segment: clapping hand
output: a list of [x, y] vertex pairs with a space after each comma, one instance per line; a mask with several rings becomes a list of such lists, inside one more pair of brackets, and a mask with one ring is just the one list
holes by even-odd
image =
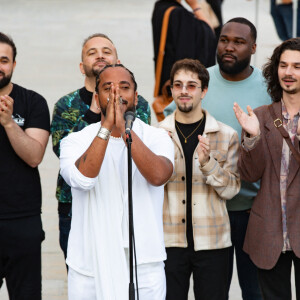
[[2, 96], [0, 96], [0, 124], [4, 127], [8, 125], [12, 122], [13, 122], [12, 116], [13, 110], [13, 105], [14, 101], [10, 96], [6, 95]]
[[203, 166], [209, 161], [210, 149], [209, 139], [204, 135], [198, 135], [199, 144], [196, 150], [198, 154], [198, 159], [201, 166]]
[[250, 134], [250, 137], [259, 136], [260, 132], [259, 122], [255, 114], [252, 109], [248, 104], [247, 109], [248, 113], [247, 115], [235, 101], [233, 108], [236, 117], [239, 123], [243, 129], [246, 133]]

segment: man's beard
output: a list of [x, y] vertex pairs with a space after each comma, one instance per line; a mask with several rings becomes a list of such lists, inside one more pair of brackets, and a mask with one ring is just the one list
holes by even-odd
[[193, 104], [189, 105], [191, 106], [182, 105], [178, 105], [178, 110], [182, 112], [187, 113], [193, 110]]
[[238, 60], [235, 56], [235, 60], [236, 59], [234, 64], [227, 64], [227, 63], [222, 61], [222, 56], [221, 56], [217, 54], [217, 61], [221, 70], [222, 71], [226, 74], [234, 75], [238, 74], [243, 71], [249, 66], [251, 59], [251, 57], [248, 57], [242, 60]]
[[294, 81], [295, 83], [296, 81], [297, 80], [289, 76], [285, 76], [287, 77], [282, 78], [280, 82], [280, 85], [283, 91], [284, 91], [288, 94], [297, 94], [300, 90], [300, 89], [299, 85], [298, 85], [292, 89], [288, 89], [284, 84], [283, 80], [289, 79]]
[[[96, 77], [100, 72], [103, 68], [95, 67], [94, 66], [91, 68], [83, 64], [83, 67], [86, 77]], [[99, 61], [103, 62], [107, 65], [108, 63], [106, 61], [102, 60]], [[97, 62], [99, 62], [98, 60]]]
[[4, 76], [2, 77], [4, 78], [0, 79], [0, 89], [1, 89], [5, 87], [11, 82], [12, 74], [12, 73], [8, 75], [5, 76], [5, 73], [0, 71], [0, 75], [1, 74]]
[[85, 66], [83, 66], [86, 77], [90, 78], [92, 77], [96, 77], [101, 70], [102, 69], [98, 69], [90, 68], [84, 65]]
[[295, 88], [291, 90], [287, 89], [284, 87], [282, 87], [283, 91], [287, 93], [287, 94], [291, 94], [290, 95], [299, 93], [300, 89], [299, 88]]

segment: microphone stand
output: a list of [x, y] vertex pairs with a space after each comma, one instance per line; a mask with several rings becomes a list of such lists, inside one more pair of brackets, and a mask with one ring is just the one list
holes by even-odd
[[128, 150], [128, 202], [129, 224], [129, 268], [130, 272], [129, 293], [129, 300], [135, 300], [135, 289], [133, 279], [133, 235], [134, 231], [133, 224], [133, 213], [132, 192], [132, 163], [131, 148], [132, 140], [131, 133], [130, 131], [126, 133], [126, 139]]

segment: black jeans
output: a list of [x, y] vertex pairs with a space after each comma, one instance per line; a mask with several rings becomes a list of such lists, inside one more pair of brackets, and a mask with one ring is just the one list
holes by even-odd
[[195, 300], [222, 300], [226, 299], [227, 276], [229, 256], [229, 248], [210, 250], [195, 251], [189, 248], [175, 248], [167, 248], [167, 259], [165, 262], [165, 266], [167, 290], [166, 300], [187, 300], [188, 296], [190, 277], [193, 272]]
[[229, 217], [230, 218], [231, 232], [232, 247], [230, 247], [229, 262], [228, 284], [227, 299], [230, 287], [232, 277], [234, 261], [234, 252], [235, 254], [236, 262], [239, 284], [241, 288], [243, 300], [262, 300], [262, 295], [259, 287], [257, 271], [257, 267], [253, 263], [250, 258], [248, 254], [243, 251], [243, 246], [248, 223], [250, 213], [246, 211], [228, 211]]
[[284, 254], [283, 252], [280, 256], [274, 268], [270, 270], [258, 269], [258, 276], [264, 300], [292, 300], [291, 291], [291, 277], [292, 261], [294, 264], [295, 277], [296, 295], [296, 299], [300, 300], [300, 259], [292, 251], [288, 251]]
[[69, 214], [59, 213], [59, 240], [60, 246], [64, 254], [65, 260], [67, 256], [67, 254], [68, 241], [71, 225], [71, 215]]
[[45, 237], [42, 227], [41, 218], [39, 214], [38, 216], [34, 216], [9, 220], [0, 220], [0, 279], [2, 284], [3, 277], [5, 278], [10, 300], [41, 300], [41, 243]]

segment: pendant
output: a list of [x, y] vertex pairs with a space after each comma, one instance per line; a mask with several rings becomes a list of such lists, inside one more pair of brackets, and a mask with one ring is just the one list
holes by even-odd
[[187, 143], [187, 139], [185, 137], [185, 143]]

